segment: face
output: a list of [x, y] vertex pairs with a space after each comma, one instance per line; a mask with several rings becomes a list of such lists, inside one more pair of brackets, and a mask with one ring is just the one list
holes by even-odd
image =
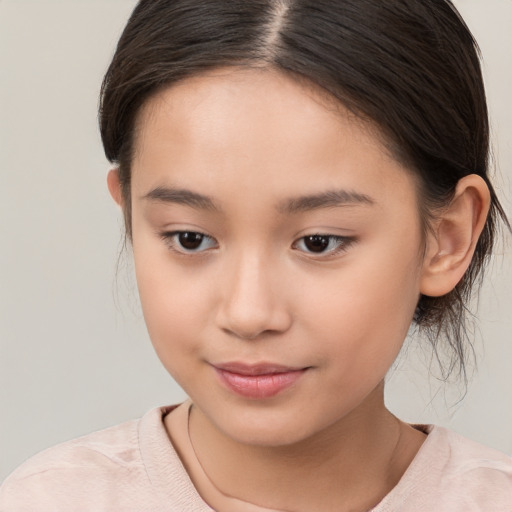
[[383, 379], [404, 341], [419, 295], [422, 243], [415, 182], [411, 174], [388, 154], [376, 133], [317, 92], [275, 71], [222, 69], [187, 81], [162, 92], [148, 102], [140, 114], [132, 174], [133, 248], [138, 285], [144, 314], [152, 342], [165, 367], [190, 396], [201, 414], [229, 439], [261, 445], [287, 445], [308, 438], [344, 421], [364, 408]]

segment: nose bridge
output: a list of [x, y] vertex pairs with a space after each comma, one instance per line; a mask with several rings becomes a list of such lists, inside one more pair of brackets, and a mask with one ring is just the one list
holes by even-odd
[[226, 276], [223, 286], [222, 302], [220, 315], [221, 327], [242, 338], [253, 339], [265, 332], [280, 332], [286, 330], [289, 325], [289, 315], [281, 284], [277, 279], [279, 270], [269, 253], [262, 248], [253, 247], [239, 252], [227, 261], [224, 275]]

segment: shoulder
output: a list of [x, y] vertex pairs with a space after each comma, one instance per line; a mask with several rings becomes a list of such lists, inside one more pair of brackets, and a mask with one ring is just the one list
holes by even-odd
[[422, 447], [398, 484], [374, 510], [374, 512], [430, 512], [434, 510], [438, 512], [512, 512], [512, 458], [498, 451], [479, 444], [445, 428], [434, 426], [417, 426], [428, 435]]
[[431, 428], [431, 432], [439, 443], [445, 444], [450, 447], [453, 461], [465, 461], [470, 463], [470, 467], [474, 464], [480, 465], [482, 464], [487, 465], [491, 468], [495, 467], [498, 469], [503, 467], [509, 469], [512, 464], [512, 457], [492, 448], [481, 444], [465, 437], [449, 429], [435, 426]]
[[57, 511], [108, 510], [108, 506], [102, 507], [101, 502], [110, 502], [110, 506], [125, 503], [129, 497], [135, 497], [148, 483], [146, 468], [140, 450], [140, 427], [142, 420], [148, 424], [161, 422], [162, 409], [154, 409], [141, 420], [134, 420], [69, 441], [48, 449], [36, 455], [24, 463], [7, 478], [0, 489], [0, 512], [42, 511]]
[[137, 430], [138, 420], [133, 420], [128, 422], [89, 434], [60, 444], [45, 450], [32, 457], [24, 463], [11, 475], [9, 479], [25, 479], [41, 472], [67, 470], [78, 467], [83, 468], [109, 466], [113, 464], [118, 465], [129, 461], [133, 463], [136, 459], [133, 448], [137, 443]]
[[512, 458], [498, 451], [475, 442], [447, 429], [436, 427], [433, 432], [436, 436], [441, 447], [445, 446], [448, 453], [445, 466], [439, 474], [439, 487], [443, 492], [439, 500], [448, 510], [470, 512], [476, 511], [497, 512], [512, 511]]
[[460, 482], [466, 490], [485, 490], [486, 496], [491, 490], [497, 495], [507, 496], [510, 509], [512, 509], [512, 457], [493, 449], [466, 438], [452, 431], [436, 426], [433, 431], [440, 446], [445, 446], [449, 451], [449, 456], [446, 461], [445, 474], [451, 478]]

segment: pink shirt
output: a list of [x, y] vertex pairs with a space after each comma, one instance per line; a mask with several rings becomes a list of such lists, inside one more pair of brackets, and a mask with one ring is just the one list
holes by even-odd
[[[163, 418], [173, 407], [163, 407], [151, 411], [139, 420], [135, 420], [64, 443], [40, 453], [19, 467], [4, 483], [0, 489], [0, 512], [150, 512], [211, 512], [212, 510], [197, 492], [170, 441], [163, 423]], [[372, 512], [512, 512], [512, 458], [466, 439], [442, 427], [428, 427], [429, 435], [412, 463], [398, 484]]]

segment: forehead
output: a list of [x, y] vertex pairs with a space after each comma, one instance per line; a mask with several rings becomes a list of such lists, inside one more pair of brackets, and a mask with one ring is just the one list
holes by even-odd
[[172, 122], [183, 135], [193, 131], [194, 138], [204, 137], [205, 141], [218, 143], [221, 135], [227, 134], [230, 127], [241, 137], [245, 134], [254, 139], [262, 127], [267, 133], [266, 142], [273, 141], [277, 144], [285, 142], [287, 137], [294, 140], [303, 134], [311, 141], [317, 133], [324, 135], [330, 128], [338, 131], [340, 119], [354, 127], [352, 138], [364, 133], [372, 144], [378, 139], [385, 150], [387, 144], [383, 135], [375, 125], [348, 111], [342, 103], [326, 91], [308, 80], [271, 69], [224, 67], [188, 78], [155, 94], [141, 108], [136, 122], [137, 148], [143, 143], [148, 127], [154, 130], [169, 129]]
[[189, 187], [191, 181], [200, 180], [202, 189], [235, 180], [241, 189], [262, 186], [271, 194], [274, 185], [294, 194], [294, 188], [313, 186], [320, 190], [331, 187], [342, 176], [344, 188], [354, 189], [366, 181], [365, 186], [382, 191], [383, 185], [403, 180], [405, 170], [391, 157], [377, 128], [352, 114], [326, 93], [308, 83], [300, 82], [275, 70], [224, 68], [191, 78], [159, 92], [144, 105], [138, 118], [133, 169], [135, 183], [159, 186], [158, 180], [171, 180], [173, 185]]

